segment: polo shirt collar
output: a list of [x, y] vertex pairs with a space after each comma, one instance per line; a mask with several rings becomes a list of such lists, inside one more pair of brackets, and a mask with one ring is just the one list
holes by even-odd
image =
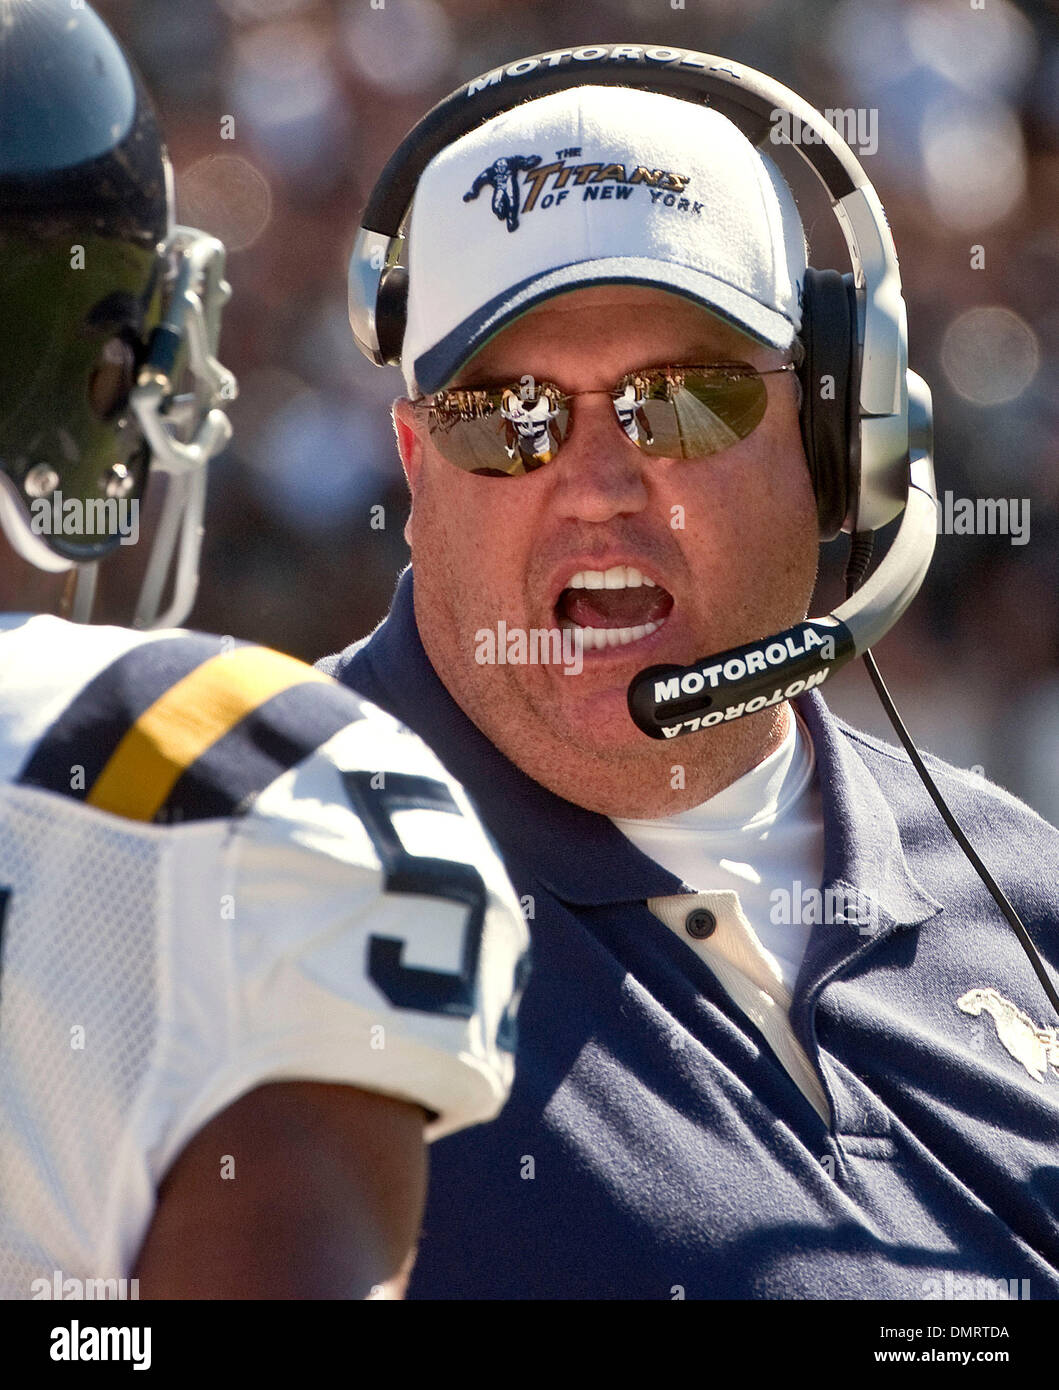
[[[441, 682], [423, 647], [415, 620], [412, 567], [408, 566], [401, 575], [389, 615], [341, 666], [341, 677], [418, 733], [469, 792], [502, 850], [567, 903], [591, 907], [696, 891], [633, 846], [608, 817], [577, 806], [547, 790], [511, 763], [465, 715]], [[871, 774], [817, 691], [798, 697], [797, 704], [813, 739], [820, 785], [825, 837], [824, 887], [868, 898], [876, 907], [881, 928], [919, 924], [942, 910], [914, 879], [904, 856], [896, 821]], [[826, 932], [817, 941], [824, 949]], [[848, 928], [841, 934], [848, 946]]]
[[833, 715], [816, 689], [796, 701], [813, 740], [820, 783], [825, 842], [823, 887], [854, 889], [877, 905], [880, 917], [900, 926], [917, 925], [941, 912], [943, 906], [922, 887], [912, 873], [905, 856], [896, 819], [880, 788], [848, 736], [858, 734]]

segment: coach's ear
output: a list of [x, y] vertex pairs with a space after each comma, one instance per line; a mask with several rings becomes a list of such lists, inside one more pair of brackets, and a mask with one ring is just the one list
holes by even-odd
[[407, 398], [402, 397], [395, 400], [392, 410], [392, 415], [398, 449], [410, 491], [414, 499], [422, 457], [422, 444], [417, 432], [415, 416]]
[[[416, 430], [415, 416], [406, 397], [396, 399], [391, 411], [399, 454], [411, 495], [413, 510], [422, 459], [422, 442]], [[411, 512], [404, 528], [405, 541], [411, 546]]]

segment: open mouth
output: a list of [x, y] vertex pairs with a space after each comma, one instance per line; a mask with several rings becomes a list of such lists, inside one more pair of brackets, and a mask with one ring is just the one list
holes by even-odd
[[584, 651], [628, 646], [653, 634], [665, 623], [673, 606], [673, 595], [631, 565], [617, 565], [605, 571], [579, 571], [572, 576], [556, 602], [555, 611], [562, 629], [581, 630]]

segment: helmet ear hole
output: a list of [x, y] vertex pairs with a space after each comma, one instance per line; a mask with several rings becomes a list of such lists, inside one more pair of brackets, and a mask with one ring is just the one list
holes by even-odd
[[110, 338], [103, 344], [98, 360], [90, 375], [88, 387], [89, 404], [97, 417], [102, 420], [110, 420], [124, 409], [135, 381], [137, 361], [136, 349], [124, 336], [118, 335]]

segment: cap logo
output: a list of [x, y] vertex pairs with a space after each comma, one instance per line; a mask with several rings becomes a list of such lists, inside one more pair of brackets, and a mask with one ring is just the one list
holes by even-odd
[[470, 190], [464, 194], [463, 201], [468, 202], [477, 198], [482, 188], [488, 184], [493, 188], [492, 210], [499, 220], [505, 221], [509, 232], [514, 232], [519, 226], [520, 192], [517, 177], [518, 171], [534, 169], [541, 161], [541, 155], [511, 155], [497, 159], [477, 176]]
[[[470, 190], [463, 195], [463, 202], [474, 201], [486, 184], [493, 188], [492, 211], [511, 233], [520, 226], [519, 217], [539, 207], [545, 209], [559, 204], [579, 189], [581, 201], [629, 200], [637, 187], [646, 187], [654, 205], [700, 216], [704, 204], [685, 197], [678, 198], [690, 182], [690, 175], [638, 165], [627, 175], [625, 163], [567, 163], [581, 157], [581, 148], [575, 147], [558, 151], [554, 162], [542, 166], [540, 155], [511, 155], [499, 157], [476, 177]], [[520, 172], [526, 173], [520, 186], [518, 176]], [[555, 180], [545, 193], [549, 178]]]

